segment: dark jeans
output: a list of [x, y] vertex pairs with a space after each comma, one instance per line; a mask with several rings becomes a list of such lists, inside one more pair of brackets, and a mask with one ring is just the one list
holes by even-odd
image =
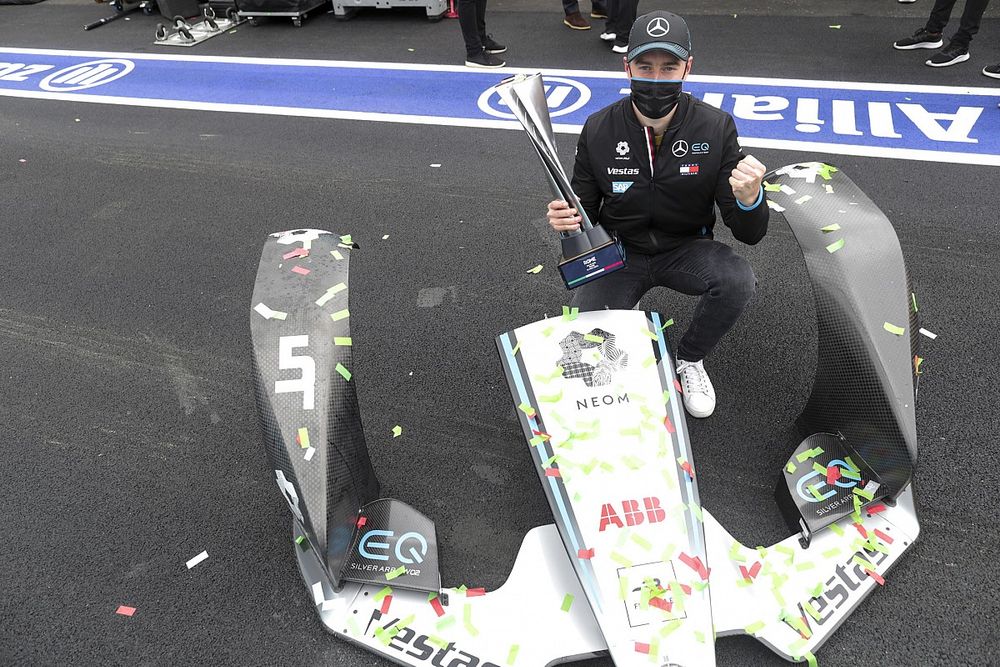
[[637, 15], [639, 0], [608, 0], [608, 19], [606, 25], [606, 31], [611, 32], [616, 34], [615, 44], [627, 45], [629, 33]]
[[[959, 29], [955, 34], [952, 39], [959, 44], [968, 47], [974, 35], [978, 32], [981, 19], [990, 0], [966, 0], [960, 23]], [[949, 20], [954, 6], [957, 0], [936, 0], [926, 27], [927, 32], [938, 33], [943, 31]]]
[[457, 0], [457, 11], [459, 15], [459, 21], [468, 56], [477, 55], [483, 51], [483, 39], [486, 35], [485, 22], [486, 0]]
[[726, 244], [708, 239], [692, 240], [674, 250], [655, 255], [627, 254], [626, 267], [573, 290], [572, 305], [583, 311], [605, 309], [632, 309], [647, 291], [656, 286], [667, 287], [688, 295], [701, 296], [690, 325], [682, 337], [677, 350], [677, 358], [689, 361], [699, 361], [709, 354], [740, 317], [756, 290], [756, 279], [749, 263]]
[[[563, 7], [566, 15], [579, 12], [579, 4], [578, 0], [562, 0]], [[607, 14], [606, 2], [601, 2], [597, 0], [592, 0], [591, 5], [592, 9], [592, 13]]]

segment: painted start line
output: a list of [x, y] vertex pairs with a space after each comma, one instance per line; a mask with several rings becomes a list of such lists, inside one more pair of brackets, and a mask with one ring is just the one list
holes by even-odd
[[[544, 73], [548, 102], [556, 133], [578, 133], [587, 115], [629, 93], [623, 72], [507, 68], [499, 71], [482, 71], [456, 66], [256, 58], [117, 53], [9, 48], [0, 47], [0, 96], [150, 107], [521, 130], [496, 93], [494, 85], [514, 73]], [[1000, 88], [976, 88], [691, 75], [684, 90], [734, 115], [744, 146], [863, 156], [1000, 166]]]

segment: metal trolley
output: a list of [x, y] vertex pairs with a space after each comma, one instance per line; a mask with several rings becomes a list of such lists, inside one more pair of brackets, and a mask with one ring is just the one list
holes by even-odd
[[259, 18], [284, 17], [290, 18], [295, 27], [301, 27], [303, 20], [308, 14], [316, 9], [329, 4], [329, 0], [238, 0], [238, 14], [240, 18], [246, 18], [252, 26], [259, 26]]

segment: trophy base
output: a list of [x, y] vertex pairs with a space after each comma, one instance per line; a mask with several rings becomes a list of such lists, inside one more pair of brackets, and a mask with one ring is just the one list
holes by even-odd
[[601, 245], [593, 248], [577, 256], [561, 261], [558, 266], [560, 274], [567, 288], [573, 289], [625, 267], [624, 251], [618, 243], [612, 239]]

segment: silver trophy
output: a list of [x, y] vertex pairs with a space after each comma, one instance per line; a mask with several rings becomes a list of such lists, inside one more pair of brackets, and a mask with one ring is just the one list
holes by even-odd
[[598, 224], [593, 224], [573, 190], [558, 157], [541, 73], [529, 75], [519, 74], [504, 80], [497, 87], [498, 93], [524, 128], [544, 167], [553, 194], [577, 210], [582, 219], [580, 231], [560, 233], [563, 254], [558, 268], [568, 289], [572, 289], [624, 267], [624, 254], [620, 245]]

